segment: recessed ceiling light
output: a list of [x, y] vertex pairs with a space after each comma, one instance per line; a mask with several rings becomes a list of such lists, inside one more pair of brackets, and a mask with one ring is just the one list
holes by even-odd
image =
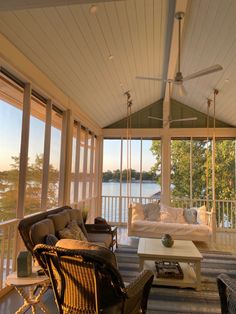
[[90, 12], [90, 14], [96, 14], [96, 13], [98, 9], [99, 8], [95, 5], [91, 5], [89, 10]]
[[114, 56], [113, 55], [109, 55], [108, 58], [109, 60], [113, 60], [114, 58]]

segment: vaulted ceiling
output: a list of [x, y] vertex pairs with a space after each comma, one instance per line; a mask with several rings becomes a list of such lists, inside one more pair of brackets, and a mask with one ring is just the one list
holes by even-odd
[[182, 36], [181, 63], [181, 70], [184, 76], [215, 64], [222, 65], [223, 71], [186, 82], [187, 96], [180, 98], [174, 87], [172, 98], [206, 114], [206, 97], [212, 97], [213, 88], [219, 89], [217, 100], [216, 115], [218, 119], [236, 126], [236, 108], [235, 104], [236, 94], [235, 84], [236, 80], [236, 2], [232, 0], [137, 0], [93, 2], [97, 6], [91, 8], [92, 2], [84, 0], [59, 0], [55, 1], [49, 0], [22, 1], [9, 0], [4, 4], [0, 4], [0, 31], [11, 42], [59, 87], [66, 94], [79, 104], [82, 110], [102, 127], [109, 125], [123, 118], [126, 114], [126, 99], [123, 93], [129, 89], [133, 100], [133, 111], [137, 111], [165, 97], [166, 87], [164, 82], [144, 81], [134, 78], [138, 75], [173, 78], [176, 71], [177, 55], [177, 22], [174, 17], [175, 10], [184, 9], [185, 13]]

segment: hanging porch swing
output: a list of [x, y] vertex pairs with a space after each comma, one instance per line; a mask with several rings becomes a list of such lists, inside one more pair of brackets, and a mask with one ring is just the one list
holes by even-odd
[[[142, 208], [142, 204], [130, 204], [130, 196], [131, 188], [127, 188], [129, 202], [128, 225], [128, 236], [149, 237], [151, 238], [160, 237], [165, 233], [173, 235], [174, 239], [180, 239], [187, 240], [208, 242], [212, 240], [215, 241], [216, 222], [215, 215], [216, 208], [215, 185], [215, 142], [216, 114], [215, 110], [216, 104], [216, 97], [219, 91], [214, 89], [213, 112], [212, 148], [212, 201], [209, 200], [209, 157], [210, 123], [210, 107], [211, 101], [208, 99], [207, 120], [207, 139], [206, 184], [206, 197], [204, 209], [200, 215], [204, 216], [204, 217], [199, 224], [184, 223], [181, 219], [178, 221], [173, 218], [171, 222], [167, 220], [148, 221], [144, 216], [144, 211]], [[129, 97], [127, 97], [127, 166], [130, 161], [130, 174], [127, 173], [127, 186], [131, 184], [131, 121], [130, 117], [131, 113], [131, 109], [128, 104]], [[166, 206], [166, 208], [172, 208], [167, 206]], [[128, 144], [128, 138], [130, 142]], [[183, 210], [182, 215], [183, 217]]]

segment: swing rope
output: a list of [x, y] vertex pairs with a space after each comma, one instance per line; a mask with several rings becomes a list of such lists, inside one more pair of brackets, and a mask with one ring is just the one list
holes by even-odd
[[213, 139], [212, 156], [212, 190], [213, 202], [212, 206], [213, 210], [213, 214], [215, 214], [216, 208], [216, 198], [215, 181], [215, 164], [216, 152], [215, 154], [216, 148], [216, 97], [218, 94], [219, 93], [217, 89], [214, 89], [213, 112], [214, 119], [213, 120]]
[[207, 159], [206, 157], [206, 207], [208, 210], [209, 206], [209, 135], [210, 117], [210, 108], [212, 100], [210, 99], [208, 99], [207, 102], [207, 140], [206, 155]]
[[126, 131], [127, 145], [127, 171], [126, 175], [127, 179], [127, 188], [128, 206], [129, 206], [131, 202], [131, 183], [132, 179], [131, 166], [131, 113], [132, 101], [131, 96], [129, 91], [128, 90], [125, 94], [127, 97], [127, 127]]

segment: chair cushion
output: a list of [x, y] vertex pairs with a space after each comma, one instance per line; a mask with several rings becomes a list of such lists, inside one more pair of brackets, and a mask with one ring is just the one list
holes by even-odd
[[67, 226], [68, 230], [69, 228], [71, 232], [75, 235], [75, 239], [85, 241], [87, 241], [87, 237], [84, 234], [82, 228], [78, 225], [76, 220], [72, 220]]
[[34, 244], [35, 245], [40, 243], [44, 243], [45, 239], [45, 237], [49, 234], [55, 234], [55, 229], [53, 223], [51, 219], [44, 219], [32, 225], [30, 229], [30, 235], [31, 239]]
[[53, 234], [48, 234], [45, 239], [45, 244], [52, 246], [55, 246], [58, 241], [58, 238]]
[[109, 248], [111, 246], [112, 240], [112, 235], [107, 233], [88, 233], [88, 241], [93, 242], [95, 242], [104, 243], [105, 247]]
[[50, 220], [51, 218], [54, 224], [56, 235], [58, 231], [61, 230], [66, 227], [66, 226], [70, 221], [70, 215], [68, 211], [69, 210], [65, 210], [61, 212], [56, 214], [50, 215], [48, 217]]
[[81, 210], [77, 209], [68, 209], [67, 212], [68, 212], [70, 216], [70, 220], [75, 220], [79, 223], [80, 223], [84, 220], [82, 218], [82, 214]]
[[159, 221], [160, 219], [160, 204], [156, 202], [154, 203], [150, 203], [143, 205], [144, 215], [145, 220], [152, 221]]
[[77, 224], [75, 220], [73, 220], [63, 229], [58, 231], [58, 232], [60, 239], [72, 239], [84, 241], [88, 241], [87, 240], [79, 226]]
[[85, 228], [82, 216], [82, 211], [79, 209], [68, 209], [67, 212], [68, 212], [70, 216], [70, 220], [73, 221], [71, 220], [76, 220], [77, 223], [79, 227], [80, 227], [84, 234], [86, 238], [88, 238], [88, 234], [86, 228]]
[[117, 268], [117, 263], [116, 259], [115, 254], [108, 249], [102, 246], [97, 245], [93, 243], [90, 243], [86, 241], [73, 240], [65, 239], [61, 239], [56, 243], [56, 247], [59, 247], [67, 249], [78, 250], [89, 250], [91, 254], [91, 251], [98, 256], [99, 256], [105, 259], [109, 262], [115, 267]]
[[187, 223], [190, 224], [197, 224], [197, 209], [195, 208], [185, 208], [183, 214], [184, 212], [184, 217]]

